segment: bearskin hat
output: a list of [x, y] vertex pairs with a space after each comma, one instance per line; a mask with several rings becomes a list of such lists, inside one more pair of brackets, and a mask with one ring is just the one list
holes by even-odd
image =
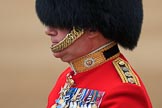
[[143, 15], [142, 0], [36, 0], [36, 11], [38, 16], [40, 20], [44, 25], [49, 26], [60, 28], [65, 28], [80, 27], [84, 29], [92, 29], [100, 31], [105, 37], [114, 41], [118, 43], [122, 46], [127, 49], [133, 49], [137, 44], [140, 35], [143, 17]]

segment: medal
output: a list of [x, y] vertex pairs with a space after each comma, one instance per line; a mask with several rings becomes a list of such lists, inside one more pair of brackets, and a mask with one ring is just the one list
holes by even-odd
[[74, 84], [74, 80], [72, 78], [72, 74], [73, 76], [74, 72], [68, 73], [66, 77], [66, 82], [63, 88], [60, 89], [62, 90], [58, 93], [60, 94], [59, 99], [56, 100], [56, 104], [55, 104], [50, 108], [57, 108], [59, 106], [63, 106], [67, 107], [67, 104], [66, 106], [62, 104], [65, 104], [66, 99], [65, 101], [63, 97], [65, 97], [67, 93], [67, 91], [68, 93], [70, 89]]

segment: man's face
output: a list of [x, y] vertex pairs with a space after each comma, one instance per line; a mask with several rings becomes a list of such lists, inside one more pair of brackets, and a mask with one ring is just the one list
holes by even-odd
[[[72, 60], [82, 56], [88, 53], [89, 53], [92, 48], [91, 42], [86, 33], [86, 31], [84, 34], [71, 45], [67, 48], [59, 52], [55, 53], [52, 54], [57, 58], [61, 58], [60, 59], [65, 62], [70, 62]], [[67, 29], [63, 29], [48, 27], [46, 27], [45, 33], [49, 36], [50, 36], [52, 44], [55, 45], [60, 42], [60, 41], [64, 39], [64, 37], [71, 31]]]

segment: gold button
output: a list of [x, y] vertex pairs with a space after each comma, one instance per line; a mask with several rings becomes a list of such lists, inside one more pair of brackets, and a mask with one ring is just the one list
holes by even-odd
[[119, 64], [120, 65], [124, 65], [125, 64], [124, 61], [120, 61]]
[[132, 78], [128, 78], [128, 82], [132, 83], [133, 85], [135, 82], [133, 78]]
[[124, 72], [128, 72], [129, 71], [127, 67], [122, 67], [122, 69]]
[[125, 76], [129, 77], [133, 75], [129, 72], [127, 72], [126, 71]]

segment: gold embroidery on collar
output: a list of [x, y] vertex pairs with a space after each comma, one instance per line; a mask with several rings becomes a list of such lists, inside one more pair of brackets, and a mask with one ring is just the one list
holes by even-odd
[[111, 57], [107, 59], [105, 57], [103, 53], [105, 51], [111, 48], [117, 44], [114, 42], [112, 42], [98, 49], [87, 55], [74, 60], [70, 63], [71, 66], [74, 72], [78, 73], [80, 72], [84, 72], [94, 68], [102, 64], [111, 59], [113, 59], [119, 56], [120, 54], [119, 52]]

